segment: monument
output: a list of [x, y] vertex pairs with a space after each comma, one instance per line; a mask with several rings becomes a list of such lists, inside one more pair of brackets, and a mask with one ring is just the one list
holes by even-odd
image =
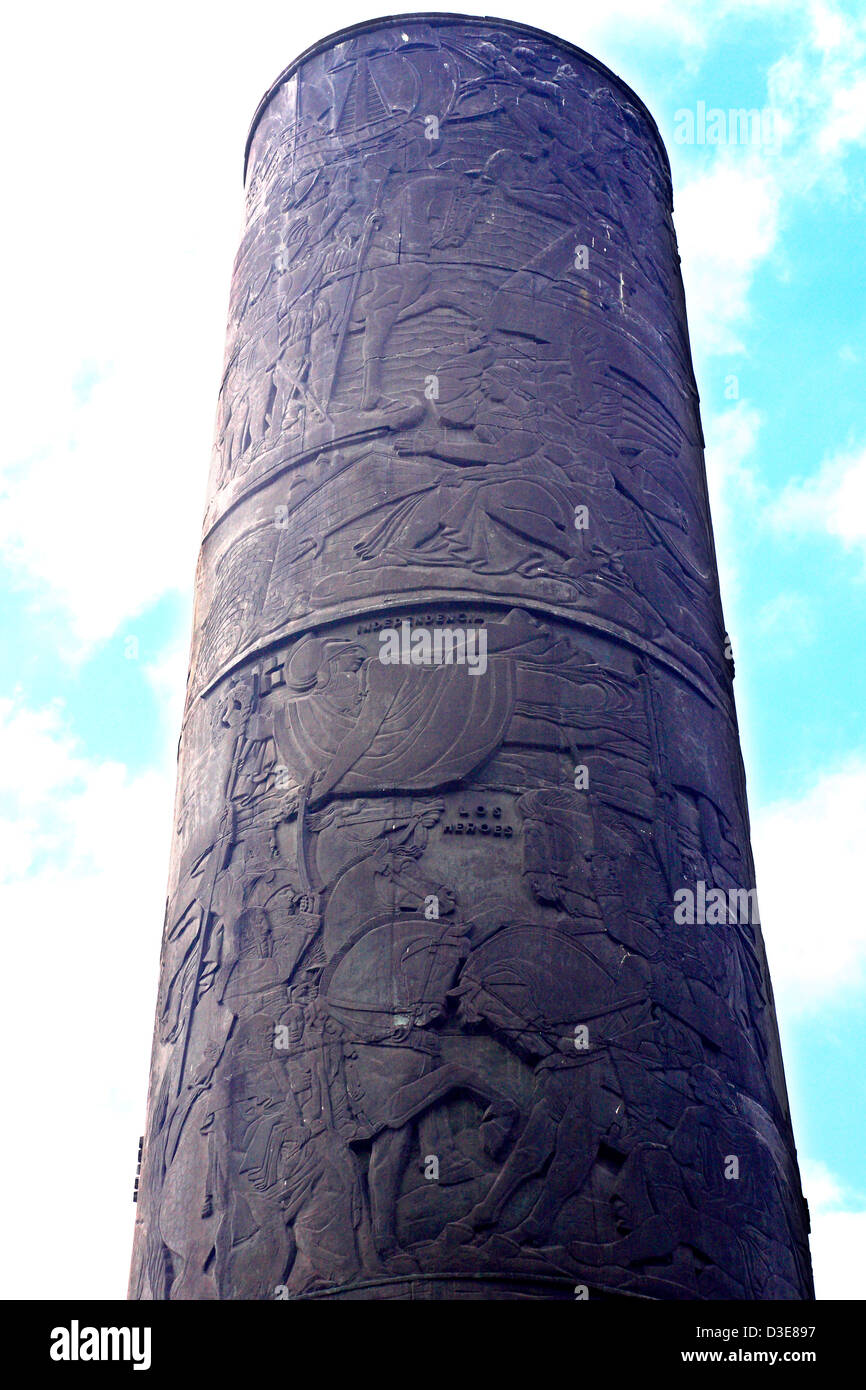
[[321, 41], [283, 72], [257, 109], [246, 151], [246, 225], [234, 272], [225, 367], [200, 561], [130, 1290], [132, 1299], [811, 1299], [807, 1229], [756, 897], [728, 647], [720, 602], [666, 153], [653, 120], [637, 96], [591, 56], [528, 25], [426, 13], [371, 21]]

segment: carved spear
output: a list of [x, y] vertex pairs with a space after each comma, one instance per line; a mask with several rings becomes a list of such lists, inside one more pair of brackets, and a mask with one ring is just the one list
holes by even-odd
[[233, 815], [232, 796], [240, 762], [246, 725], [252, 706], [252, 699], [246, 709], [242, 711], [238, 728], [235, 736], [220, 822], [214, 844], [207, 895], [203, 901], [204, 907], [193, 986], [180, 1060], [176, 1095], [180, 1096], [206, 953], [210, 937], [210, 918], [217, 877], [224, 866], [226, 849], [232, 841]]

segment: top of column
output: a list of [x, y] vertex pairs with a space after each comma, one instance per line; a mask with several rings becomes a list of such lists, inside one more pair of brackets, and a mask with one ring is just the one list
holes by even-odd
[[407, 48], [428, 43], [437, 32], [450, 27], [474, 28], [495, 33], [505, 32], [543, 43], [577, 60], [582, 66], [595, 72], [621, 93], [634, 107], [645, 123], [657, 149], [665, 178], [670, 183], [670, 165], [666, 149], [657, 125], [650, 111], [634, 90], [603, 63], [577, 46], [547, 31], [525, 23], [491, 16], [464, 15], [447, 12], [412, 12], [391, 16], [375, 18], [337, 30], [314, 43], [291, 62], [265, 92], [255, 111], [247, 137], [244, 159], [244, 180], [247, 174], [251, 146], [263, 114], [276, 93], [299, 69], [306, 61], [320, 53], [350, 43], [363, 35], [400, 27], [402, 40]]

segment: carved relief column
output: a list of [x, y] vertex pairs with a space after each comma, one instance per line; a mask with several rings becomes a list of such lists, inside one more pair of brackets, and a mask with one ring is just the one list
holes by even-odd
[[427, 15], [375, 21], [324, 41], [287, 69], [259, 106], [248, 145], [246, 227], [235, 267], [225, 368], [197, 592], [131, 1290], [132, 1298], [531, 1297], [798, 1298], [812, 1296], [806, 1230], [767, 966], [755, 910], [745, 791], [705, 485], [701, 432], [672, 219], [669, 165], [653, 120], [636, 96], [595, 60], [546, 34], [504, 22]]

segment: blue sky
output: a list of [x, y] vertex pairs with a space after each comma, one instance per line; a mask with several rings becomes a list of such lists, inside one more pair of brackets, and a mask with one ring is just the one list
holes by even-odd
[[[20, 8], [8, 23], [1, 94], [5, 192], [3, 381], [7, 392], [0, 455], [0, 900], [12, 997], [4, 1005], [7, 1106], [18, 1142], [3, 1149], [4, 1232], [19, 1254], [4, 1261], [4, 1297], [123, 1297], [132, 1235], [131, 1185], [144, 1112], [193, 578], [221, 364], [230, 272], [242, 214], [241, 164], [247, 126], [261, 93], [295, 54], [328, 31], [390, 9], [321, 0], [310, 19], [281, 3], [153, 3], [141, 11], [88, 2]], [[532, 21], [591, 51], [630, 83], [653, 111], [669, 150], [727, 624], [732, 636], [761, 904], [807, 1196], [819, 1297], [866, 1297], [860, 1252], [866, 1239], [866, 916], [858, 884], [866, 819], [866, 308], [863, 223], [866, 204], [866, 26], [861, 5], [819, 0], [684, 3], [610, 0], [604, 5], [549, 3], [448, 8]], [[724, 111], [726, 140], [709, 145], [678, 140], [699, 108]], [[768, 110], [771, 138], [755, 144], [731, 138], [730, 110]]]

